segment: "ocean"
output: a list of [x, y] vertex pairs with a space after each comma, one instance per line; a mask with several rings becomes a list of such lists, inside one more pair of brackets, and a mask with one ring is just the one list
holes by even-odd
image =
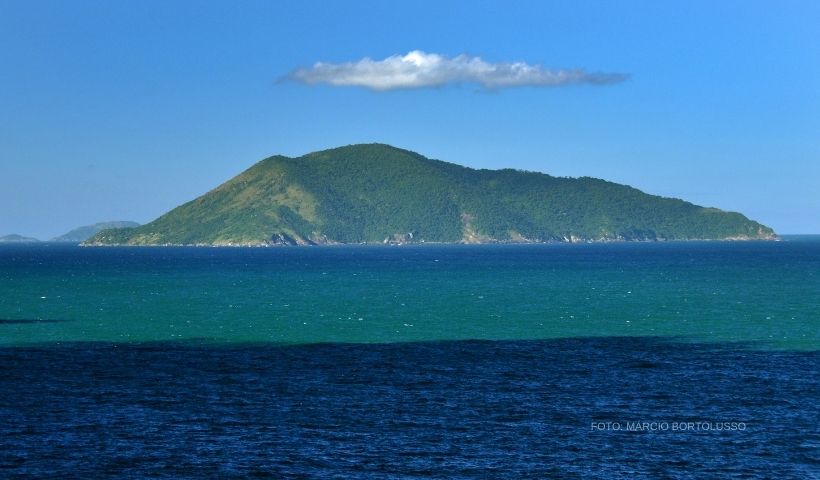
[[528, 245], [435, 245], [250, 248], [86, 248], [53, 244], [0, 246], [0, 477], [66, 477], [473, 478], [820, 478], [820, 237], [806, 236], [775, 242], [692, 242]]

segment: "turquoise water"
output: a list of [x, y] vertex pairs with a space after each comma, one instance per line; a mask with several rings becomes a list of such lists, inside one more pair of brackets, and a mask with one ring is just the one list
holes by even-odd
[[[0, 472], [12, 477], [121, 478], [441, 478], [474, 479], [497, 478], [625, 479], [758, 478], [800, 479], [816, 477], [820, 460], [818, 365], [820, 361], [820, 242], [816, 236], [777, 242], [721, 242], [555, 245], [269, 248], [85, 248], [50, 245], [0, 247]], [[657, 430], [629, 429], [635, 424], [658, 425]]]
[[86, 248], [56, 245], [0, 246], [0, 344], [8, 345], [82, 341], [135, 342], [199, 339], [221, 343], [250, 342], [301, 344], [327, 342], [372, 343], [472, 339], [509, 340], [612, 336], [656, 336], [696, 342], [741, 342], [762, 349], [818, 350], [820, 341], [820, 237], [794, 237], [781, 242], [710, 242], [565, 245], [427, 246], [361, 246], [249, 249], [225, 248]]

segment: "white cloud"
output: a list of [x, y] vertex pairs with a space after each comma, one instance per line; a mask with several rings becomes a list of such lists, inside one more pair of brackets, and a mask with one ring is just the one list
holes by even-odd
[[355, 62], [331, 63], [317, 62], [312, 67], [296, 69], [284, 78], [310, 85], [323, 84], [338, 86], [358, 86], [380, 91], [444, 86], [448, 84], [472, 83], [490, 89], [524, 86], [547, 87], [582, 84], [603, 85], [624, 81], [628, 76], [617, 73], [591, 73], [581, 69], [550, 69], [521, 62], [490, 63], [480, 58], [463, 54], [453, 57], [416, 50], [404, 55], [394, 55], [381, 60], [365, 58]]

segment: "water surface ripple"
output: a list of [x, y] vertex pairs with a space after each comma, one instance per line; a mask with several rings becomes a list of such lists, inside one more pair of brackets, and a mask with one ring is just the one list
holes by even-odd
[[[638, 337], [525, 341], [462, 341], [371, 345], [219, 346], [184, 343], [128, 344], [77, 344], [54, 347], [9, 347], [0, 350], [0, 471], [3, 476], [134, 477], [402, 478], [786, 478], [805, 479], [820, 472], [818, 352], [772, 352], [738, 349], [733, 345], [702, 345]], [[626, 422], [744, 422], [745, 430], [626, 431]], [[623, 430], [593, 430], [592, 423], [621, 422]]]

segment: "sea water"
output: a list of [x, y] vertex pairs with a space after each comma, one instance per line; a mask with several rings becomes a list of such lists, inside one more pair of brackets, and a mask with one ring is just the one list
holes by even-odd
[[197, 476], [506, 478], [697, 478], [714, 476], [808, 478], [820, 472], [818, 355], [820, 334], [820, 238], [793, 237], [781, 242], [690, 242], [563, 245], [419, 246], [353, 246], [298, 248], [87, 248], [54, 244], [0, 246], [0, 475]]

